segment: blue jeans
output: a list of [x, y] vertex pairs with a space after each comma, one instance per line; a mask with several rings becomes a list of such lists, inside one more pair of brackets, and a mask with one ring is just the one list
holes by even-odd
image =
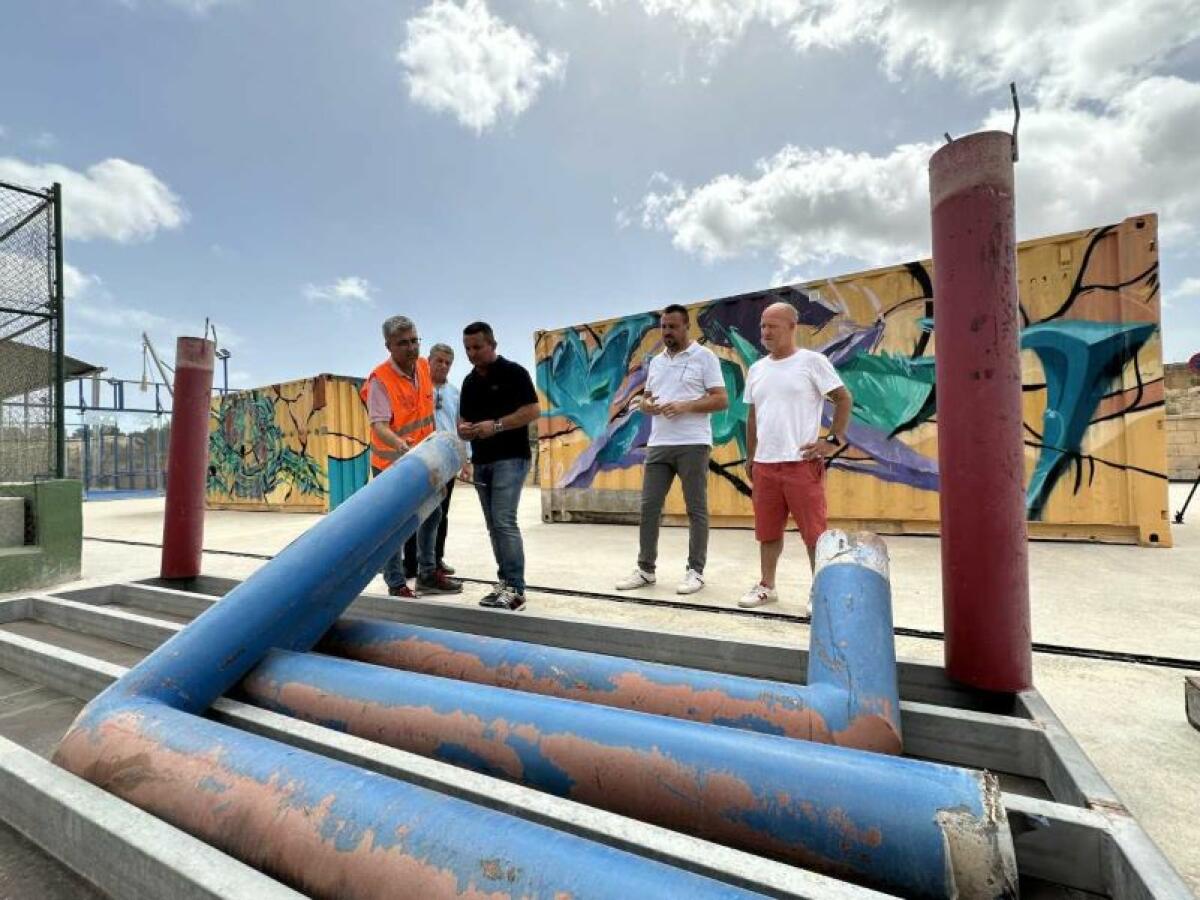
[[[442, 515], [442, 509], [440, 504], [419, 526], [416, 532], [418, 579], [432, 579], [435, 575], [437, 565], [436, 546], [439, 527]], [[404, 564], [404, 545], [402, 544], [397, 550], [384, 564], [382, 574], [386, 584], [390, 589], [404, 587], [407, 583]], [[373, 469], [374, 474], [379, 475], [382, 470]]]
[[474, 479], [497, 563], [499, 579], [523, 596], [526, 587], [525, 580], [523, 543], [517, 520], [517, 513], [523, 485], [530, 466], [529, 459], [508, 459], [491, 463], [477, 464], [474, 468]]

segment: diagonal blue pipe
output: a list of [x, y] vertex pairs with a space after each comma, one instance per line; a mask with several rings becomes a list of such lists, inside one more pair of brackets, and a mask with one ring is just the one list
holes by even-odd
[[443, 486], [461, 467], [465, 453], [455, 437], [436, 434], [352, 497], [87, 705], [64, 737], [53, 757], [58, 764], [318, 898], [372, 898], [404, 891], [423, 898], [469, 896], [626, 899], [633, 896], [747, 898], [755, 895], [693, 874], [213, 723], [200, 717], [212, 701], [231, 688], [273, 648], [308, 649], [364, 587], [440, 499]]
[[75, 729], [65, 738], [62, 750], [70, 758], [93, 760], [79, 775], [314, 897], [361, 898], [400, 897], [429, 898], [460, 897], [627, 900], [632, 897], [694, 897], [703, 900], [751, 900], [759, 895], [515, 817], [234, 729], [153, 701], [135, 700], [118, 707], [92, 729]]

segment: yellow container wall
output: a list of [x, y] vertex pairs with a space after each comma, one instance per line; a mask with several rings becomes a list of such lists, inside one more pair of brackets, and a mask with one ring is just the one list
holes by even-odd
[[360, 382], [352, 379], [330, 378], [327, 385], [327, 403], [323, 425], [323, 430], [329, 485], [329, 510], [334, 508], [367, 483], [369, 476], [369, 424], [366, 408], [359, 395]]
[[211, 508], [325, 512], [335, 507], [366, 481], [366, 417], [355, 380], [324, 375], [230, 394], [213, 398], [210, 422], [209, 468], [207, 500]]
[[[1027, 507], [1032, 535], [1169, 545], [1156, 216], [1149, 213], [1108, 226], [1026, 242], [1018, 246], [1019, 297], [1026, 327], [1022, 331], [1026, 441]], [[759, 356], [758, 321], [763, 306], [782, 299], [794, 303], [801, 317], [798, 344], [827, 353], [856, 397], [849, 447], [831, 467], [827, 486], [830, 516], [837, 523], [894, 532], [934, 532], [938, 526], [936, 398], [933, 379], [932, 262], [923, 261], [690, 305], [692, 335], [720, 356], [732, 407], [714, 418], [715, 445], [709, 487], [710, 512], [716, 525], [750, 526], [752, 514], [744, 468], [745, 406], [739, 401], [746, 368]], [[660, 348], [656, 313], [645, 313], [537, 334], [535, 351], [542, 416], [539, 425], [539, 474], [545, 519], [635, 520], [648, 422], [631, 406], [641, 392], [646, 362]], [[677, 484], [667, 501], [669, 517], [685, 513]]]

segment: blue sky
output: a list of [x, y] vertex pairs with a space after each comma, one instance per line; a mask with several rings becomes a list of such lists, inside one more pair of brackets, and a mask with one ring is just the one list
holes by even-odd
[[1073, 230], [1152, 210], [1161, 214], [1165, 357], [1182, 361], [1200, 348], [1200, 4], [1192, 0], [1157, 5], [1007, 2], [944, 5], [870, 0], [474, 0], [319, 2], [315, 0], [43, 0], [7, 10], [0, 59], [0, 179], [40, 183], [63, 179], [67, 198], [68, 351], [124, 377], [140, 377], [142, 329], [170, 356], [176, 333], [199, 333], [207, 316], [232, 351], [231, 383], [242, 388], [325, 372], [365, 374], [382, 356], [379, 322], [395, 312], [414, 317], [425, 341], [458, 343], [462, 325], [479, 317], [493, 322], [505, 354], [529, 364], [533, 331], [897, 261], [928, 253], [926, 162], [941, 136], [1010, 123], [1006, 83], [1017, 78], [1024, 96], [1017, 228], [1023, 238]]

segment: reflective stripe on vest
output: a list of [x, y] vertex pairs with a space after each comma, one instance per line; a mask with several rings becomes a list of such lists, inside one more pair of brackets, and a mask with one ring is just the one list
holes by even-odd
[[426, 416], [426, 417], [398, 428], [393, 428], [394, 433], [399, 436], [403, 436], [423, 428], [435, 426], [435, 416]]

